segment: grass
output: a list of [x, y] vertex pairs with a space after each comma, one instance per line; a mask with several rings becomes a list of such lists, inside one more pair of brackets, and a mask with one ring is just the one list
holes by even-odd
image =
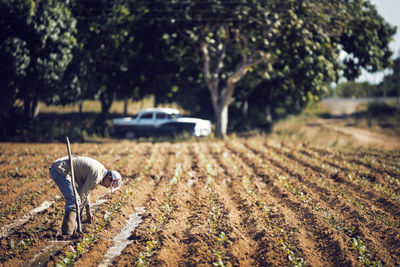
[[[40, 102], [39, 107], [40, 113], [79, 113], [79, 103], [76, 103], [64, 106], [49, 105], [49, 106], [44, 103]], [[141, 109], [155, 106], [155, 101], [154, 96], [150, 96], [140, 101], [136, 101], [130, 100], [128, 102], [127, 114], [132, 115], [138, 113]], [[82, 113], [97, 113], [101, 112], [101, 104], [99, 100], [85, 100], [82, 104]], [[124, 100], [115, 100], [112, 105], [109, 112], [119, 114], [124, 114]], [[178, 108], [177, 104], [172, 103], [167, 105], [161, 105], [158, 107], [165, 107]]]
[[[111, 119], [124, 116], [124, 101], [120, 100], [114, 102], [110, 109], [108, 118], [105, 122], [99, 120], [99, 115], [101, 111], [101, 106], [100, 101], [94, 100], [87, 100], [82, 103], [82, 108], [80, 111], [78, 103], [71, 105], [63, 106], [47, 105], [43, 103], [39, 103], [39, 115], [35, 120], [15, 125], [13, 129], [6, 135], [1, 137], [3, 141], [32, 142], [44, 142], [63, 141], [67, 135], [71, 140], [80, 142], [85, 141], [101, 141], [105, 140], [109, 141], [112, 125]], [[135, 102], [131, 100], [128, 103], [127, 116], [135, 114], [143, 108], [154, 107], [154, 97], [149, 97], [139, 101]], [[178, 108], [177, 105], [172, 103], [172, 104], [161, 106], [159, 107], [167, 107]]]
[[[306, 142], [311, 142], [323, 145], [336, 146], [339, 138], [344, 139], [336, 133], [330, 130], [320, 126], [317, 122], [318, 119], [322, 117], [331, 117], [329, 109], [318, 103], [314, 103], [307, 106], [303, 111], [303, 112], [297, 115], [292, 115], [283, 120], [277, 122], [273, 127], [272, 136], [279, 140], [286, 141], [288, 140]], [[347, 143], [347, 140], [346, 140], [340, 143]]]
[[367, 105], [362, 105], [359, 107], [359, 111], [354, 114], [351, 119], [355, 126], [361, 128], [365, 128], [370, 129], [374, 131], [400, 137], [400, 102], [388, 104], [380, 103], [371, 103]]
[[[109, 119], [103, 124], [98, 121], [101, 106], [99, 100], [87, 100], [82, 103], [82, 113], [79, 113], [79, 104], [63, 106], [48, 106], [43, 103], [39, 103], [39, 117], [34, 121], [17, 128], [15, 132], [6, 136], [4, 141], [27, 141], [40, 142], [63, 141], [67, 135], [74, 141], [100, 141], [109, 138], [112, 125], [111, 118], [124, 116], [124, 101], [120, 100], [114, 102], [110, 109]], [[354, 143], [354, 138], [318, 125], [318, 118], [333, 118], [329, 110], [320, 103], [311, 103], [300, 114], [291, 116], [276, 123], [273, 128], [273, 135], [283, 140], [296, 140], [304, 142], [310, 142], [326, 146], [339, 147], [348, 146]], [[360, 128], [366, 128], [372, 131], [400, 137], [400, 103], [380, 104], [360, 105], [356, 113], [343, 119], [343, 124]], [[136, 114], [141, 108], [154, 107], [154, 97], [149, 97], [139, 101], [128, 101], [127, 115]], [[245, 133], [251, 137], [261, 131], [254, 130]], [[171, 107], [180, 109], [175, 102], [163, 107]]]
[[[35, 120], [22, 124], [16, 125], [14, 130], [2, 137], [5, 141], [44, 142], [63, 141], [67, 135], [73, 141], [101, 141], [105, 139], [108, 141], [111, 134], [112, 122], [110, 121], [114, 118], [133, 115], [138, 113], [141, 109], [155, 106], [154, 97], [149, 97], [140, 101], [136, 101], [129, 100], [127, 110], [127, 114], [124, 114], [124, 101], [120, 100], [114, 101], [109, 111], [108, 119], [105, 122], [98, 119], [101, 111], [101, 105], [99, 100], [87, 100], [82, 103], [81, 111], [78, 103], [64, 106], [49, 105], [39, 102], [39, 115]], [[183, 114], [186, 112], [181, 109], [174, 103], [166, 105], [160, 105], [157, 107], [167, 107], [180, 109]]]

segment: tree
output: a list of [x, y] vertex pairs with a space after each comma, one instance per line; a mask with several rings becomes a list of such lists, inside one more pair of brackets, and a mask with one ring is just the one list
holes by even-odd
[[396, 27], [390, 25], [377, 11], [375, 7], [367, 0], [359, 0], [342, 4], [346, 9], [345, 15], [338, 18], [344, 17], [343, 25], [341, 25], [339, 34], [333, 37], [340, 37], [336, 42], [340, 44], [347, 55], [343, 62], [345, 66], [344, 69], [344, 76], [349, 79], [356, 79], [361, 73], [361, 69], [365, 69], [369, 72], [374, 72], [379, 71], [391, 66], [393, 63], [391, 58], [393, 53], [389, 48], [389, 44], [393, 39], [393, 37], [396, 32]]
[[[17, 109], [21, 110], [25, 118], [30, 119], [36, 115], [39, 100], [51, 101], [57, 93], [58, 84], [61, 80], [65, 71], [72, 59], [72, 50], [76, 44], [75, 31], [76, 22], [68, 7], [68, 3], [52, 0], [40, 0], [36, 1], [28, 0], [17, 0], [13, 1], [1, 1], [0, 6], [1, 17], [0, 22], [1, 31], [0, 38], [0, 59], [2, 63], [2, 70], [1, 82], [2, 92], [7, 98], [2, 98], [1, 116], [9, 117]], [[15, 107], [17, 99], [21, 100], [22, 106]]]
[[167, 82], [170, 76], [173, 76], [173, 63], [168, 62], [168, 55], [165, 51], [166, 44], [163, 40], [164, 25], [155, 24], [151, 17], [142, 17], [148, 15], [147, 6], [152, 3], [133, 1], [97, 1], [75, 0], [74, 13], [78, 20], [79, 35], [78, 39], [87, 58], [86, 63], [86, 77], [80, 77], [88, 89], [89, 95], [95, 96], [101, 101], [102, 109], [99, 120], [104, 121], [115, 98], [123, 99], [144, 97], [151, 94], [155, 94], [157, 100], [163, 100], [170, 89]]
[[[73, 14], [77, 18], [79, 31], [78, 36], [79, 48], [83, 65], [77, 64], [75, 69], [71, 72], [76, 77], [84, 91], [82, 97], [96, 98], [100, 100], [101, 104], [101, 112], [98, 119], [101, 129], [107, 116], [121, 82], [125, 81], [118, 78], [126, 65], [126, 59], [124, 59], [124, 50], [120, 48], [121, 44], [125, 41], [125, 37], [120, 30], [117, 16], [118, 14], [118, 6], [114, 6], [114, 2], [106, 1], [95, 1], [75, 0], [73, 3]], [[83, 69], [85, 72], [78, 72]]]
[[376, 95], [377, 96], [397, 96], [397, 97], [400, 102], [400, 57], [399, 57], [394, 60], [393, 68], [390, 74], [384, 77], [384, 79], [381, 84], [377, 85], [379, 89]]
[[[210, 93], [216, 121], [216, 135], [222, 137], [226, 135], [228, 120], [228, 107], [232, 103], [235, 90], [241, 80], [250, 72], [258, 71], [269, 84], [277, 87], [269, 87], [267, 95], [270, 101], [277, 90], [282, 90], [277, 95], [290, 96], [293, 101], [301, 106], [310, 99], [324, 91], [327, 81], [337, 80], [342, 70], [346, 77], [355, 78], [362, 67], [370, 71], [379, 70], [389, 65], [391, 53], [388, 44], [395, 32], [395, 28], [386, 23], [369, 1], [360, 0], [354, 1], [339, 0], [335, 1], [326, 0], [286, 1], [271, 0], [269, 1], [195, 1], [184, 4], [178, 1], [168, 1], [168, 5], [164, 10], [169, 14], [175, 14], [170, 21], [176, 25], [181, 37], [191, 40], [185, 44], [197, 50], [199, 55], [193, 55], [189, 49], [181, 49], [196, 60], [198, 56], [202, 56], [202, 77]], [[339, 53], [341, 48], [349, 55], [341, 65], [339, 61]], [[247, 86], [241, 86], [245, 91]]]

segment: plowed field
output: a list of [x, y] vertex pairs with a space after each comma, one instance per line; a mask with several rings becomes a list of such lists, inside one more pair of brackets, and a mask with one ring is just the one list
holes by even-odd
[[173, 266], [288, 266], [296, 265], [325, 266], [400, 265], [400, 152], [371, 150], [342, 150], [302, 144], [282, 143], [261, 137], [245, 139], [231, 139], [220, 141], [141, 143], [131, 142], [88, 144], [72, 144], [72, 153], [92, 157], [103, 163], [107, 168], [119, 170], [125, 179], [122, 189], [111, 194], [108, 189], [98, 186], [92, 193], [92, 207], [95, 219], [92, 224], [82, 223], [85, 234], [68, 241], [59, 241], [59, 233], [63, 215], [64, 199], [47, 172], [53, 160], [66, 154], [66, 146], [62, 144], [26, 144], [0, 143], [0, 263], [5, 266], [53, 266], [57, 265], [96, 266], [124, 266], [128, 265]]

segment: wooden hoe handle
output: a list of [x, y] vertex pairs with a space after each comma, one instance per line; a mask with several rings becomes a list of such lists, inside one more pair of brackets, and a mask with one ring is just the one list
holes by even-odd
[[80, 212], [80, 211], [77, 198], [77, 193], [76, 191], [74, 173], [73, 164], [70, 146], [69, 138], [67, 136], [66, 139], [67, 147], [69, 159], [71, 172], [71, 178], [72, 186], [74, 194], [75, 205], [77, 214], [77, 231], [78, 233], [82, 233], [81, 225]]

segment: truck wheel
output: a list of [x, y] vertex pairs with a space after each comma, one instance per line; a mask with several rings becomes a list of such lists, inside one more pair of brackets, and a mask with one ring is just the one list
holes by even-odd
[[125, 135], [125, 138], [128, 139], [135, 139], [136, 135], [134, 131], [127, 131]]

